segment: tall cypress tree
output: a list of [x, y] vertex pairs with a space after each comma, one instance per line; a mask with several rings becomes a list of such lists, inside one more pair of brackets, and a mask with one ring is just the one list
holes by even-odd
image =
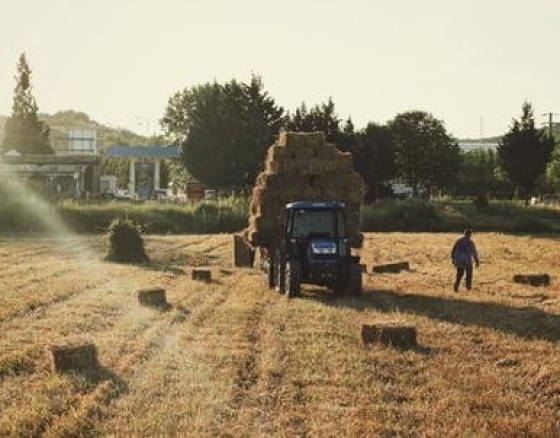
[[2, 148], [4, 152], [15, 150], [21, 154], [52, 154], [53, 150], [49, 143], [49, 136], [50, 130], [47, 124], [38, 119], [38, 107], [32, 94], [31, 79], [31, 71], [26, 59], [25, 53], [21, 53], [17, 67], [17, 73], [15, 77], [16, 83], [14, 93], [11, 117], [6, 121], [3, 144]]

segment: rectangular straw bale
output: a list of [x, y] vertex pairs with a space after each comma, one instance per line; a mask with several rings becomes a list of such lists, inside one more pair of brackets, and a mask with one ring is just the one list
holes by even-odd
[[269, 199], [270, 199], [270, 192], [263, 186], [254, 186], [252, 194], [252, 199], [251, 197], [252, 202], [258, 205], [260, 205], [264, 203]]
[[280, 174], [291, 174], [298, 173], [299, 164], [296, 160], [292, 159], [287, 159], [280, 162], [271, 163], [270, 169]]
[[330, 143], [324, 143], [324, 144], [315, 148], [315, 156], [320, 159], [325, 159], [329, 160], [334, 159], [336, 158], [339, 152], [335, 145]]
[[362, 191], [356, 190], [354, 191], [348, 191], [345, 196], [344, 200], [349, 207], [350, 208], [351, 208], [356, 205], [358, 205], [359, 206], [363, 199], [363, 195]]
[[337, 187], [341, 190], [354, 190], [358, 189], [362, 190], [363, 186], [363, 180], [361, 176], [356, 172], [352, 172], [350, 173], [340, 173], [336, 174], [335, 182]]
[[344, 168], [342, 170], [336, 160], [320, 160], [316, 159], [309, 163], [310, 165], [310, 172], [308, 173], [316, 174], [333, 173], [344, 172]]
[[549, 286], [551, 282], [549, 274], [515, 274], [512, 280], [516, 283], [524, 284], [528, 284], [532, 286]]
[[335, 173], [330, 172], [326, 172], [315, 176], [317, 184], [327, 190], [332, 189], [335, 187], [335, 181], [338, 175]]
[[255, 202], [252, 200], [250, 204], [249, 211], [250, 216], [254, 216], [260, 213], [261, 209], [260, 207], [260, 203]]
[[151, 287], [149, 288], [144, 288], [137, 291], [137, 297], [140, 304], [150, 306], [163, 307], [167, 307], [166, 293], [165, 289], [158, 287]]
[[211, 283], [212, 281], [212, 274], [211, 270], [207, 269], [193, 269], [191, 272], [191, 279], [197, 281], [199, 281], [207, 283]]
[[370, 325], [364, 324], [362, 327], [362, 338], [364, 345], [375, 343], [398, 348], [407, 349], [415, 347], [417, 344], [417, 335], [415, 326], [398, 323], [378, 323]]
[[296, 146], [309, 146], [322, 145], [325, 141], [324, 134], [321, 132], [284, 132], [281, 133], [277, 142], [278, 145], [283, 146], [291, 147]]
[[277, 226], [278, 220], [276, 216], [276, 214], [269, 214], [267, 215], [262, 215], [256, 219], [255, 223], [257, 229], [262, 229], [273, 228]]
[[280, 161], [284, 159], [289, 155], [289, 151], [287, 148], [279, 146], [275, 144], [268, 149], [267, 154], [266, 161]]
[[261, 231], [249, 230], [248, 235], [248, 240], [249, 244], [255, 247], [262, 246], [268, 246], [272, 243], [274, 239], [274, 235], [269, 231]]
[[354, 248], [362, 248], [363, 246], [364, 241], [364, 237], [363, 233], [357, 231], [349, 235], [349, 242], [351, 247]]
[[274, 161], [270, 161], [266, 163], [266, 169], [268, 172], [278, 174], [285, 173], [285, 160], [278, 160]]
[[400, 262], [378, 265], [374, 265], [372, 268], [372, 272], [377, 273], [399, 273], [404, 270], [408, 271], [410, 270], [410, 266], [408, 261], [404, 262]]
[[98, 363], [97, 349], [92, 340], [88, 337], [79, 336], [77, 337], [66, 338], [49, 345], [46, 348], [49, 358], [51, 369], [55, 372], [63, 372], [85, 370], [97, 367]]
[[232, 255], [234, 267], [251, 267], [253, 263], [254, 253], [243, 237], [243, 236], [235, 234], [233, 237], [233, 251]]
[[283, 190], [287, 186], [293, 183], [293, 177], [280, 173], [262, 173], [257, 179], [260, 186], [268, 191], [277, 190]]

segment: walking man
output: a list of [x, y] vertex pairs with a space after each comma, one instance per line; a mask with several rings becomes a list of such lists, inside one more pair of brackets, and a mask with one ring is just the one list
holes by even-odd
[[470, 290], [472, 286], [473, 265], [472, 264], [473, 258], [477, 268], [479, 267], [479, 261], [476, 247], [471, 238], [472, 232], [469, 228], [464, 232], [464, 236], [458, 239], [453, 246], [451, 253], [451, 258], [453, 263], [456, 268], [456, 277], [454, 285], [454, 291], [457, 292], [463, 276], [466, 272], [466, 289]]

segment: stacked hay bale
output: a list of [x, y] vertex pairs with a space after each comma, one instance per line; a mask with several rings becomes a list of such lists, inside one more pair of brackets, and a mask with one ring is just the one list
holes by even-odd
[[340, 152], [335, 145], [326, 142], [322, 132], [306, 133], [285, 132], [281, 134], [277, 142], [268, 149], [264, 171], [260, 173], [253, 188], [248, 229], [246, 235], [247, 241], [253, 246], [270, 247], [281, 233], [283, 225], [280, 219], [286, 203], [297, 201], [310, 201], [314, 202], [343, 201], [346, 205], [346, 215], [348, 234], [352, 247], [360, 248], [364, 240], [360, 230], [360, 208], [363, 196], [363, 182], [361, 177], [353, 168], [352, 154]]

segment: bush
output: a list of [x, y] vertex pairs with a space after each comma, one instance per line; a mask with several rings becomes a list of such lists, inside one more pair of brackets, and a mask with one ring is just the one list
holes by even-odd
[[140, 228], [132, 222], [128, 220], [115, 219], [110, 225], [107, 238], [108, 246], [108, 252], [105, 260], [122, 263], [138, 263], [147, 262], [148, 258], [145, 252], [144, 243], [141, 233]]
[[378, 202], [365, 206], [362, 210], [362, 231], [367, 232], [382, 232], [403, 231], [408, 232], [431, 231], [448, 231], [454, 228], [454, 224], [449, 223], [446, 217], [442, 215], [439, 208], [431, 203], [424, 200], [414, 199], [404, 201], [396, 200], [387, 200]]
[[488, 208], [489, 204], [489, 203], [488, 199], [486, 195], [478, 195], [473, 201], [473, 205], [478, 209], [484, 209]]

